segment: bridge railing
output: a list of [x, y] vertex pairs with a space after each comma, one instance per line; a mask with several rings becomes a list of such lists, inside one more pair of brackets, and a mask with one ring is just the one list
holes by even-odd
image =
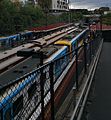
[[[99, 57], [97, 53], [101, 54], [100, 53], [100, 49], [102, 44], [101, 45], [102, 41], [101, 34], [99, 31], [96, 35], [94, 40], [89, 42], [87, 42], [85, 51], [84, 51], [86, 56], [84, 56], [84, 61], [85, 59], [84, 63], [85, 63], [83, 68], [84, 74], [83, 72], [83, 77], [84, 75], [88, 76], [88, 77], [85, 82], [84, 86], [78, 99], [77, 96], [74, 94], [75, 95], [73, 100], [74, 103], [73, 103], [75, 107], [74, 107], [72, 116], [70, 116], [70, 120], [80, 120], [80, 116], [81, 118], [80, 114], [81, 116], [82, 114], [81, 110], [82, 111], [85, 104], [85, 100], [88, 98], [86, 98], [88, 95], [88, 91], [90, 90], [89, 86], [91, 86], [91, 81], [93, 81], [89, 79], [93, 79], [94, 74], [95, 70], [95, 66], [97, 65], [97, 61]], [[80, 80], [80, 81], [84, 79], [79, 79], [78, 78], [78, 82]], [[82, 72], [79, 73], [81, 74], [77, 76], [81, 76]], [[79, 88], [81, 85], [80, 83]], [[74, 101], [74, 99], [75, 99], [77, 100]], [[77, 87], [76, 88], [77, 90]]]
[[[46, 64], [39, 68], [29, 73], [15, 81], [16, 82], [8, 86], [8, 88], [1, 88], [0, 91], [0, 119], [3, 120], [11, 119], [20, 120], [28, 120], [43, 119], [41, 120], [49, 119], [54, 120], [55, 118], [55, 113], [58, 111], [59, 107], [63, 101], [62, 96], [64, 99], [64, 95], [67, 94], [67, 90], [70, 91], [74, 85], [75, 86], [77, 91], [81, 85], [82, 79], [79, 78], [81, 78], [86, 74], [93, 59], [98, 48], [100, 42], [100, 38], [92, 40], [88, 38], [84, 38], [84, 43], [70, 53], [68, 53], [57, 59], [47, 64]], [[64, 80], [63, 78], [67, 76], [68, 70], [70, 73], [71, 66], [69, 65], [75, 65], [74, 69], [73, 70], [73, 75], [71, 79]]]

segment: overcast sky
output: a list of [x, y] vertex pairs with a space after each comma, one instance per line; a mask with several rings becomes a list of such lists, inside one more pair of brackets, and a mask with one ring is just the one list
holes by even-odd
[[83, 8], [84, 9], [93, 9], [101, 7], [111, 7], [111, 0], [70, 0], [71, 8], [73, 8], [78, 9], [76, 8], [81, 9]]

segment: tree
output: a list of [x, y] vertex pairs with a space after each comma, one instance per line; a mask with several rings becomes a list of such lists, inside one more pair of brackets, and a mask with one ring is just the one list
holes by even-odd
[[51, 8], [52, 0], [38, 0], [38, 2], [41, 7], [44, 11], [46, 10], [50, 10]]
[[2, 34], [6, 33], [4, 34], [9, 33], [10, 33], [11, 30], [15, 31], [13, 30], [15, 30], [13, 26], [13, 20], [11, 14], [13, 14], [12, 10], [13, 12], [15, 8], [14, 7], [12, 3], [8, 0], [2, 0], [0, 3], [0, 11], [1, 9], [0, 14], [0, 22], [1, 20], [0, 24], [1, 30], [0, 28], [0, 33], [4, 33]]
[[109, 13], [105, 15], [103, 15], [102, 22], [103, 20], [103, 24], [110, 25], [111, 25], [111, 13]]

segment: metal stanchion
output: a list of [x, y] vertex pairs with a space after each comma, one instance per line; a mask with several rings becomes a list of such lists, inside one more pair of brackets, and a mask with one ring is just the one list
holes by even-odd
[[50, 86], [51, 100], [51, 120], [54, 120], [55, 119], [54, 112], [54, 85], [53, 72], [53, 61], [50, 65], [50, 71], [49, 69], [50, 73]]
[[78, 91], [78, 49], [75, 50], [76, 60], [76, 88]]
[[[40, 81], [41, 95], [41, 119], [44, 120], [44, 79], [43, 72], [43, 68], [41, 68], [40, 71], [41, 75], [40, 77]], [[40, 64], [42, 67], [43, 63], [43, 52], [41, 52], [40, 55]]]
[[84, 40], [84, 67], [85, 71], [84, 71], [86, 74], [87, 70], [87, 59], [86, 54], [87, 44]]
[[91, 47], [92, 41], [89, 42], [90, 56], [90, 62], [91, 64], [92, 56], [92, 45]]
[[77, 88], [73, 87], [73, 92], [72, 90], [73, 94], [73, 110], [75, 108], [76, 104], [76, 89]]

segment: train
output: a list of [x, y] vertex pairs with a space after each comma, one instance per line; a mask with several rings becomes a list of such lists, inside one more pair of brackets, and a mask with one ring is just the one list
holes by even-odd
[[[26, 74], [18, 80], [12, 85], [5, 90], [5, 91], [1, 89], [0, 102], [0, 120], [17, 120], [17, 119], [22, 120], [26, 120], [27, 119], [32, 120], [36, 119], [34, 117], [35, 113], [37, 118], [40, 116], [41, 112], [41, 98], [40, 93], [41, 95], [40, 88], [40, 77], [41, 75], [40, 70], [42, 68], [36, 68], [31, 72], [27, 74]], [[74, 54], [71, 56], [65, 56], [68, 53], [75, 50], [77, 47], [83, 44], [83, 40], [88, 38], [86, 37], [88, 37], [90, 33], [88, 28], [87, 28], [84, 30], [74, 38], [67, 36], [69, 37], [64, 37], [64, 39], [57, 42], [56, 41], [54, 45], [50, 46], [51, 47], [53, 46], [56, 50], [50, 54], [49, 54], [46, 56], [45, 57], [44, 63], [46, 66], [44, 64], [43, 70], [44, 77], [43, 77], [45, 82], [44, 85], [44, 106], [46, 106], [50, 99], [50, 91], [49, 93], [50, 85], [50, 81], [49, 76], [50, 76], [49, 72], [50, 66], [50, 62], [53, 62], [54, 67], [53, 68], [53, 73], [55, 90], [56, 92], [56, 90], [62, 81], [58, 81], [58, 79], [62, 73], [69, 63], [72, 58], [73, 60]], [[48, 49], [48, 46], [47, 48], [39, 50], [46, 53], [47, 55], [46, 49]], [[63, 56], [64, 56], [63, 58], [59, 59], [59, 58]], [[24, 67], [26, 70], [26, 65]], [[21, 75], [22, 71], [21, 73], [18, 73]]]
[[26, 43], [30, 41], [28, 40], [37, 39], [43, 37], [49, 34], [49, 35], [59, 30], [61, 30], [73, 24], [58, 23], [60, 24], [58, 24], [50, 25], [46, 27], [45, 26], [43, 27], [37, 27], [26, 30], [24, 32], [20, 32], [16, 34], [4, 37], [5, 36], [1, 37], [0, 35], [0, 50], [5, 50], [10, 49], [12, 48]]
[[16, 47], [23, 44], [29, 42], [27, 41], [34, 38], [33, 33], [32, 31], [23, 31], [25, 32], [21, 32], [17, 34], [8, 36], [6, 37], [0, 37], [0, 50], [10, 49], [11, 48]]

